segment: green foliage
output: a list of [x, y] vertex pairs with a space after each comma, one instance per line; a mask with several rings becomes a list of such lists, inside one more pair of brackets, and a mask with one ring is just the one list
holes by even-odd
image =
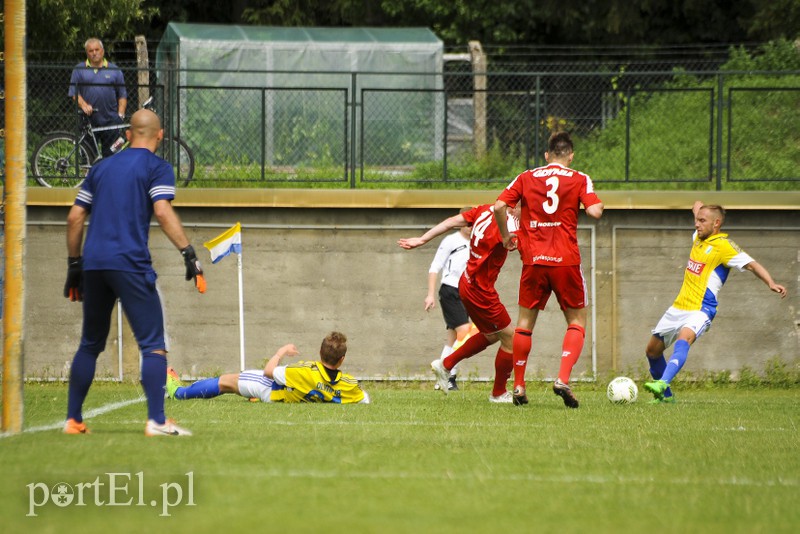
[[742, 388], [753, 388], [760, 387], [763, 381], [761, 377], [758, 373], [754, 372], [750, 367], [745, 366], [740, 370], [739, 374], [739, 378], [736, 383], [737, 387]]
[[[460, 181], [473, 181], [483, 183], [494, 181], [499, 181], [505, 184], [511, 181], [524, 167], [524, 163], [518, 153], [516, 147], [512, 146], [510, 151], [505, 152], [498, 142], [494, 142], [483, 157], [478, 158], [473, 155], [463, 156], [453, 161], [448, 161], [447, 170], [447, 180]], [[442, 162], [433, 162], [416, 166], [410, 175], [411, 179], [431, 179], [436, 177], [441, 178], [444, 174], [444, 166]]]
[[[106, 0], [38, 0], [34, 2], [26, 2], [27, 18], [27, 33], [29, 56], [40, 51], [48, 51], [48, 59], [53, 59], [51, 51], [63, 50], [64, 58], [76, 63], [81, 60], [84, 42], [90, 37], [98, 37], [109, 46], [112, 42], [133, 38], [137, 28], [146, 24], [158, 12], [158, 7], [144, 7], [145, 0], [115, 0], [110, 3]], [[107, 49], [107, 56], [113, 50]]]
[[[575, 168], [587, 171], [602, 189], [716, 190], [716, 162], [711, 160], [717, 149], [717, 78], [705, 78], [678, 71], [661, 87], [640, 87], [628, 94], [620, 89], [626, 75], [624, 69], [615, 76], [614, 91], [607, 96], [620, 111], [601, 128], [576, 138]], [[247, 181], [244, 187], [349, 187], [349, 178], [342, 179], [345, 156], [341, 117], [336, 113], [330, 116], [302, 100], [282, 100], [271, 124], [273, 149], [267, 156], [266, 182], [260, 182], [260, 135], [251, 135], [260, 128], [260, 102], [226, 102], [226, 114], [209, 124], [202, 116], [189, 117], [188, 132], [202, 132], [203, 138], [187, 139], [199, 160], [195, 186], [234, 182], [237, 177]], [[800, 140], [796, 124], [800, 123], [800, 75], [735, 74], [733, 69], [751, 71], [767, 68], [784, 70], [795, 65], [791, 42], [776, 42], [751, 55], [736, 50], [724, 70], [725, 96], [732, 86], [730, 110], [724, 109], [723, 125], [731, 114], [730, 170], [723, 169], [726, 190], [770, 189], [796, 190], [796, 182], [767, 182], [768, 178], [799, 178]], [[490, 189], [506, 183], [527, 166], [523, 148], [510, 137], [494, 136], [484, 157], [476, 158], [471, 152], [449, 153], [446, 162], [433, 156], [435, 130], [429, 103], [412, 94], [404, 99], [369, 104], [370, 109], [381, 111], [364, 121], [364, 169], [357, 170], [356, 187], [391, 187], [433, 189]], [[192, 108], [206, 109], [227, 95], [204, 91], [207, 102], [192, 103]], [[544, 118], [542, 128], [571, 128], [557, 124], [559, 117]], [[728, 163], [728, 129], [723, 127], [723, 162]], [[514, 109], [495, 106], [493, 113], [513, 118]], [[312, 180], [322, 180], [322, 184], [310, 185]], [[630, 149], [625, 145], [630, 134]]]
[[[629, 181], [618, 184], [603, 183], [604, 188], [628, 188], [642, 180], [661, 180], [655, 187], [662, 189], [713, 189], [716, 169], [710, 167], [709, 154], [716, 154], [716, 93], [713, 101], [711, 95], [716, 89], [716, 79], [704, 80], [676, 71], [672, 81], [661, 90], [641, 89], [622, 105], [621, 112], [603, 128], [576, 142], [576, 168], [587, 169], [596, 181], [622, 181], [625, 175], [627, 127], [625, 114], [630, 112], [630, 158]], [[746, 182], [774, 178], [799, 178], [800, 134], [796, 126], [800, 121], [800, 76], [772, 76], [768, 74], [740, 74], [732, 71], [787, 70], [800, 69], [800, 56], [792, 43], [779, 41], [768, 44], [752, 56], [741, 49], [733, 49], [730, 61], [723, 66], [725, 89], [724, 96], [731, 95], [730, 109], [725, 109], [723, 119], [727, 125], [728, 115], [732, 114], [730, 178], [738, 182], [727, 182], [724, 189], [797, 189], [793, 182], [773, 184]], [[722, 141], [727, 159], [728, 131], [725, 127]], [[727, 91], [730, 87], [737, 88], [732, 94]]]
[[787, 363], [778, 357], [776, 357], [767, 361], [765, 367], [765, 380], [773, 387], [786, 387], [792, 385], [796, 385], [798, 382], [798, 377], [796, 372], [792, 373], [788, 367]]
[[736, 0], [729, 2], [706, 0], [679, 3], [669, 0], [612, 0], [605, 2], [586, 2], [582, 0], [450, 0], [383, 0], [377, 3], [357, 0], [247, 0], [228, 2], [213, 0], [178, 1], [174, 0], [118, 0], [111, 3], [99, 0], [28, 0], [28, 50], [63, 50], [71, 57], [89, 35], [95, 35], [110, 42], [129, 39], [136, 33], [144, 33], [149, 40], [158, 40], [170, 21], [225, 24], [252, 24], [286, 26], [364, 26], [387, 27], [420, 26], [430, 27], [448, 44], [462, 45], [473, 39], [489, 44], [585, 44], [598, 45], [643, 44], [730, 43], [783, 38], [791, 41], [800, 35], [800, 4], [795, 0]]
[[752, 0], [756, 10], [752, 18], [747, 21], [747, 33], [750, 38], [761, 40], [768, 40], [780, 37], [790, 40], [800, 38], [800, 3], [796, 0]]
[[709, 377], [709, 382], [715, 386], [727, 385], [731, 383], [731, 372], [727, 370], [723, 370], [716, 373], [712, 373]]
[[765, 44], [755, 53], [749, 53], [742, 47], [731, 47], [729, 60], [721, 67], [721, 71], [795, 71], [800, 70], [800, 51], [794, 42], [784, 39], [779, 39]]

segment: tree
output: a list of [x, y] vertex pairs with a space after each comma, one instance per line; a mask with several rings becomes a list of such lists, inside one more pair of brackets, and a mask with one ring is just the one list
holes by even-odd
[[42, 51], [48, 51], [46, 58], [50, 60], [59, 59], [54, 57], [52, 51], [59, 51], [64, 58], [75, 59], [75, 53], [82, 50], [85, 40], [90, 37], [96, 37], [109, 42], [133, 38], [138, 27], [148, 22], [156, 12], [156, 7], [143, 7], [145, 0], [114, 0], [112, 4], [105, 0], [30, 0], [26, 3], [28, 52], [29, 57], [35, 60]]
[[752, 0], [755, 10], [752, 18], [743, 22], [747, 30], [749, 37], [761, 40], [773, 40], [777, 38], [783, 38], [791, 40], [800, 38], [800, 0]]
[[582, 0], [232, 0], [225, 2], [213, 0], [28, 0], [28, 48], [35, 60], [39, 50], [55, 50], [71, 59], [87, 37], [94, 35], [109, 42], [132, 39], [135, 34], [142, 33], [151, 41], [159, 40], [169, 22], [275, 25], [279, 26], [390, 27], [419, 26], [430, 27], [447, 45], [463, 45], [472, 39], [495, 45], [669, 45], [715, 43], [740, 43], [753, 40], [796, 39], [800, 34], [800, 0], [601, 0], [590, 2]]

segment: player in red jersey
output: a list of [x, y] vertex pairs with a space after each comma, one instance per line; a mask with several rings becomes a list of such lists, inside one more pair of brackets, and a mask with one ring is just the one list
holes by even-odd
[[[501, 302], [494, 286], [500, 270], [505, 262], [508, 251], [504, 245], [493, 214], [493, 205], [481, 205], [440, 222], [420, 237], [400, 239], [397, 244], [405, 249], [412, 249], [423, 245], [432, 239], [454, 228], [471, 226], [470, 243], [470, 256], [459, 284], [460, 297], [470, 317], [480, 333], [469, 337], [459, 348], [443, 359], [434, 360], [431, 365], [443, 392], [448, 393], [447, 382], [450, 371], [457, 363], [478, 353], [499, 340], [501, 344], [495, 359], [495, 379], [490, 401], [500, 403], [511, 403], [513, 398], [505, 388], [513, 367], [512, 355], [513, 331], [509, 314]], [[516, 212], [505, 222], [507, 231], [517, 231]]]
[[513, 403], [517, 405], [527, 404], [524, 375], [532, 342], [531, 336], [539, 311], [544, 309], [551, 293], [555, 293], [568, 325], [562, 347], [562, 356], [558, 377], [553, 386], [555, 394], [560, 396], [568, 407], [577, 408], [580, 404], [568, 385], [571, 372], [581, 353], [584, 342], [588, 299], [577, 240], [577, 223], [580, 204], [584, 206], [587, 215], [599, 220], [603, 211], [603, 204], [595, 193], [589, 176], [569, 168], [574, 156], [572, 139], [567, 132], [557, 132], [550, 137], [545, 158], [549, 165], [524, 172], [516, 177], [499, 196], [495, 204], [495, 217], [505, 246], [511, 250], [517, 247], [516, 239], [506, 230], [507, 208], [521, 205], [519, 241], [523, 262], [519, 293], [519, 316], [513, 339], [514, 383]]

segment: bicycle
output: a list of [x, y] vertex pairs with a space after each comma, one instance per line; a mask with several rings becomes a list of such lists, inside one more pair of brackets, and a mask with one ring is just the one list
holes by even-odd
[[[118, 130], [124, 139], [123, 133], [131, 124], [125, 124], [97, 127], [93, 127], [88, 116], [79, 110], [81, 119], [80, 134], [76, 137], [74, 133], [61, 131], [49, 133], [32, 153], [31, 166], [33, 174], [39, 184], [45, 187], [80, 187], [92, 166], [103, 158], [95, 133], [110, 130]], [[195, 165], [193, 152], [181, 138], [169, 138], [165, 136], [157, 152], [163, 158], [172, 163], [177, 183], [184, 186], [188, 185], [193, 176]], [[153, 110], [153, 97], [149, 97], [141, 108]], [[115, 153], [127, 148], [129, 144], [127, 139]]]

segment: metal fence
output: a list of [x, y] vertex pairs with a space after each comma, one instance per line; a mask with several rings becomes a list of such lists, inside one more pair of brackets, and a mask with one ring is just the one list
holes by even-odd
[[[315, 187], [464, 188], [506, 183], [523, 169], [541, 165], [548, 136], [555, 130], [570, 130], [576, 143], [575, 167], [589, 173], [595, 181], [619, 188], [682, 187], [680, 183], [697, 183], [696, 188], [725, 189], [769, 187], [794, 188], [800, 174], [800, 72], [692, 72], [492, 72], [478, 75], [468, 72], [443, 72], [437, 89], [386, 89], [386, 84], [370, 81], [395, 76], [391, 73], [351, 73], [347, 87], [273, 86], [246, 86], [236, 80], [253, 79], [253, 73], [227, 73], [225, 86], [179, 84], [181, 71], [150, 75], [150, 84], [139, 86], [136, 68], [123, 68], [129, 95], [129, 111], [138, 108], [144, 95], [153, 95], [168, 133], [183, 140], [192, 152], [195, 165], [190, 187]], [[66, 95], [71, 67], [33, 66], [29, 68], [28, 141], [31, 154], [49, 131], [75, 130], [77, 107]], [[483, 76], [486, 90], [474, 90], [476, 78]]]

